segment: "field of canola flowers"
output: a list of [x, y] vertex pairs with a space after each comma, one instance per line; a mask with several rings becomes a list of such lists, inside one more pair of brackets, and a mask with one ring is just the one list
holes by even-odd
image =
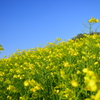
[[54, 43], [49, 43], [43, 48], [33, 48], [27, 51], [24, 50], [22, 51], [19, 50], [13, 54], [9, 57], [0, 59], [0, 100], [100, 100], [100, 48], [100, 35], [95, 34], [91, 35], [87, 34], [84, 34], [85, 37], [78, 39], [74, 40], [70, 39], [66, 42], [67, 41], [58, 42], [62, 40], [60, 38], [56, 38], [56, 42]]

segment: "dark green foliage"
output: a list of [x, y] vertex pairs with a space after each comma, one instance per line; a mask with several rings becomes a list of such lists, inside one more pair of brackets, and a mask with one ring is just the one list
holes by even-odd
[[100, 35], [100, 32], [91, 32], [90, 35], [91, 35], [95, 34]]
[[[3, 51], [4, 51], [4, 50], [1, 44], [0, 45], [0, 51]], [[1, 55], [1, 52], [0, 53]]]
[[83, 35], [87, 33], [82, 34], [81, 32], [80, 34], [79, 34], [75, 37], [72, 38], [72, 40], [80, 39], [81, 38], [86, 37]]
[[1, 44], [0, 45], [0, 51], [4, 51], [4, 50]]
[[94, 35], [95, 34], [100, 35], [100, 32], [91, 32], [90, 34], [84, 33], [83, 34], [81, 33], [77, 35], [77, 36], [72, 38], [72, 40], [81, 39], [79, 38], [84, 38], [87, 37], [83, 35], [85, 34], [90, 35]]

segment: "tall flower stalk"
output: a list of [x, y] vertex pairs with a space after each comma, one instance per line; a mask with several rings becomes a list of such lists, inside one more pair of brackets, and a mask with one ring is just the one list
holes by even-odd
[[[93, 17], [89, 20], [88, 19], [89, 26], [86, 26], [84, 23], [83, 25], [88, 28], [89, 28], [88, 34], [90, 34], [92, 31], [92, 25], [94, 25], [96, 23], [100, 22], [100, 20]], [[94, 30], [98, 31], [97, 30], [99, 26]]]
[[93, 17], [89, 20], [88, 21], [90, 26], [89, 29], [89, 33], [93, 32], [92, 31], [92, 25], [94, 25], [96, 23], [100, 22], [100, 20], [96, 19]]

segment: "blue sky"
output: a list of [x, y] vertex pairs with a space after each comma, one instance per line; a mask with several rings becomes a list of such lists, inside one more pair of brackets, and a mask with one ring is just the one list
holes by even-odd
[[[3, 47], [4, 49], [5, 50], [1, 52], [0, 57], [1, 59], [5, 55], [8, 57], [15, 52], [16, 52], [17, 49], [23, 50], [37, 47], [41, 47], [40, 46], [41, 43], [43, 46], [47, 45], [47, 42], [53, 42], [55, 41], [57, 37], [62, 39], [66, 39], [66, 41], [76, 35], [80, 33], [84, 33], [81, 30], [85, 28], [82, 23], [87, 23], [88, 25], [87, 20], [88, 20], [92, 17], [94, 17], [98, 19], [100, 19], [100, 0], [0, 0], [0, 43]], [[99, 23], [98, 23], [94, 25], [94, 28], [100, 25]], [[100, 31], [100, 29], [97, 30]]]

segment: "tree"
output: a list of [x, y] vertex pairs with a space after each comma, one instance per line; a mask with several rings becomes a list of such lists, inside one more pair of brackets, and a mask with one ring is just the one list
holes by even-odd
[[0, 43], [0, 51], [4, 51], [3, 47]]

